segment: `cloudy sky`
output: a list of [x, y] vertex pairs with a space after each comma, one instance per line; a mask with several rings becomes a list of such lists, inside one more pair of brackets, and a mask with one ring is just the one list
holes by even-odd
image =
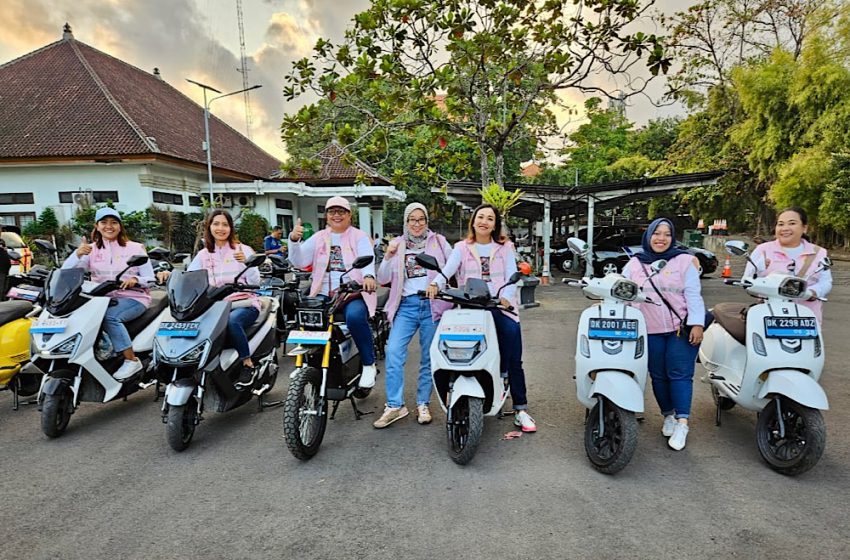
[[[211, 85], [224, 92], [242, 89], [236, 0], [1, 0], [0, 5], [0, 64], [60, 39], [64, 22], [70, 22], [76, 39], [145, 70], [159, 67], [164, 79], [198, 102], [202, 102], [201, 91], [184, 80], [189, 78]], [[283, 76], [289, 71], [292, 61], [307, 55], [318, 37], [339, 40], [353, 15], [367, 7], [369, 0], [242, 0], [247, 54], [249, 59], [249, 84], [262, 84], [262, 89], [251, 92], [252, 132], [254, 141], [274, 156], [284, 160], [286, 156], [277, 131], [283, 115], [298, 108], [285, 101], [282, 96]], [[211, 111], [243, 134], [246, 130], [243, 96], [237, 95], [213, 103]], [[680, 107], [655, 108], [647, 100], [635, 100], [629, 105], [628, 116], [638, 122], [682, 111]], [[660, 0], [655, 4], [667, 14], [693, 4], [696, 0]]]

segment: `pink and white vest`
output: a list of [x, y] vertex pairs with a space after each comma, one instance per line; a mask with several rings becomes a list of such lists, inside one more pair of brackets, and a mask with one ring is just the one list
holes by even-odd
[[[647, 273], [650, 269], [649, 265], [644, 265], [636, 258], [632, 258], [628, 266], [629, 272], [628, 276], [640, 286], [645, 294], [661, 305], [645, 303], [632, 304], [642, 312], [646, 320], [648, 334], [658, 334], [674, 332], [680, 327], [680, 321], [660, 299], [651, 284], [647, 280]], [[684, 292], [686, 274], [689, 268], [695, 266], [693, 261], [694, 257], [688, 254], [681, 254], [669, 260], [667, 264], [656, 276], [652, 277], [652, 282], [682, 319], [685, 320], [688, 314], [688, 310]]]
[[[789, 271], [788, 266], [793, 260], [783, 251], [779, 242], [775, 240], [760, 244], [752, 252], [752, 260], [758, 263], [761, 259], [757, 257], [763, 257], [766, 269], [759, 273], [760, 277], [774, 272], [787, 274]], [[821, 262], [827, 255], [826, 250], [812, 243], [802, 240], [804, 247], [803, 251], [795, 261], [795, 275], [806, 278], [810, 285], [815, 284], [821, 276], [819, 272], [812, 273], [817, 270]], [[817, 317], [819, 324], [822, 323], [822, 312], [823, 302], [819, 300], [811, 301], [797, 300], [797, 302], [811, 309]]]
[[[399, 236], [389, 242], [399, 244], [399, 248], [389, 262], [392, 272], [392, 277], [390, 281], [390, 292], [386, 307], [388, 319], [392, 322], [401, 302], [405, 276], [405, 240], [403, 236]], [[443, 268], [448, 258], [448, 245], [444, 236], [431, 232], [427, 238], [424, 252], [436, 258], [441, 268]], [[451, 303], [439, 300], [431, 300], [431, 306], [432, 320], [437, 323], [444, 311], [452, 307]], [[435, 271], [427, 271], [428, 284], [439, 274]]]
[[[96, 243], [91, 245], [92, 251], [88, 256], [89, 269], [91, 273], [91, 280], [98, 283], [115, 279], [116, 275], [124, 269], [129, 258], [136, 255], [147, 255], [145, 248], [141, 243], [129, 241], [123, 247], [116, 241], [109, 241], [103, 240], [103, 248], [99, 248]], [[109, 297], [132, 299], [141, 303], [147, 308], [151, 305], [151, 298], [147, 287], [138, 286], [137, 288], [130, 290], [121, 289], [110, 292]], [[121, 278], [135, 277], [142, 281], [140, 267], [132, 267]]]
[[[237, 243], [233, 249], [229, 244], [222, 247], [216, 247], [215, 252], [211, 253], [206, 249], [202, 249], [195, 258], [201, 268], [207, 271], [210, 285], [214, 287], [219, 287], [231, 282], [241, 272], [247, 267], [235, 258], [235, 253], [241, 249], [247, 259], [255, 252], [248, 246]], [[259, 311], [262, 307], [258, 296], [251, 292], [238, 292], [225, 297], [225, 301], [235, 301], [250, 298], [253, 307]], [[240, 279], [240, 283], [248, 283], [244, 274]]]
[[[327, 281], [327, 271], [330, 260], [330, 251], [332, 230], [327, 228], [313, 235], [315, 242], [313, 260], [313, 269], [310, 295], [315, 296], [320, 293], [323, 283]], [[357, 250], [358, 241], [363, 238], [369, 239], [368, 235], [363, 231], [350, 226], [346, 231], [341, 234], [341, 248], [344, 265], [346, 269], [351, 267], [354, 260], [358, 257]], [[363, 291], [361, 295], [368, 309], [370, 316], [374, 316], [377, 305], [377, 296], [374, 292], [370, 294]], [[362, 285], [364, 278], [361, 270], [354, 269], [346, 276]], [[367, 245], [372, 246], [371, 240]]]
[[[515, 259], [514, 246], [509, 240], [502, 244], [494, 243], [489, 260], [490, 282], [496, 292], [507, 283], [507, 259]], [[482, 278], [481, 262], [474, 242], [470, 243], [466, 240], [461, 240], [455, 244], [455, 248], [459, 248], [461, 253], [461, 261], [457, 274], [459, 286], [463, 286], [468, 278]], [[519, 322], [518, 312], [519, 308], [515, 292], [510, 301], [516, 315], [505, 313], [505, 315]]]

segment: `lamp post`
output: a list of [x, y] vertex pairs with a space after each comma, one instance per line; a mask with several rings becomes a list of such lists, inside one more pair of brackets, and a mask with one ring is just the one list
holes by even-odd
[[[262, 87], [262, 85], [256, 85], [236, 91], [224, 94], [220, 91], [208, 85], [186, 78], [188, 82], [202, 88], [204, 97], [204, 112], [205, 140], [203, 148], [206, 155], [209, 194], [211, 208], [214, 204], [213, 185], [211, 159], [211, 150], [209, 126], [209, 108], [212, 102], [219, 99], [252, 90]], [[220, 94], [212, 98], [208, 99], [207, 94], [207, 90]]]

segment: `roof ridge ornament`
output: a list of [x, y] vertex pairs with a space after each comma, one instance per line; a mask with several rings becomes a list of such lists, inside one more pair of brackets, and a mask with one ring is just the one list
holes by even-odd
[[63, 40], [73, 40], [74, 38], [70, 24], [66, 22], [63, 27], [63, 37], [62, 35]]

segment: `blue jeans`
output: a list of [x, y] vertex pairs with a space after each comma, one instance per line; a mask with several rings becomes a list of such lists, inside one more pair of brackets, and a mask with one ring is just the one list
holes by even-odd
[[363, 365], [374, 365], [376, 361], [375, 355], [374, 344], [371, 328], [369, 322], [369, 314], [367, 306], [362, 298], [358, 298], [346, 304], [343, 312], [346, 324], [358, 349], [361, 359]]
[[690, 344], [686, 333], [683, 329], [681, 336], [676, 336], [676, 332], [648, 335], [648, 365], [654, 394], [663, 416], [674, 414], [676, 418], [689, 418], [693, 388], [693, 378], [698, 347]]
[[228, 320], [227, 336], [230, 345], [238, 351], [240, 361], [251, 356], [246, 330], [256, 321], [259, 316], [259, 312], [254, 306], [242, 307], [231, 310]]
[[502, 372], [507, 372], [510, 385], [511, 396], [514, 410], [524, 410], [528, 408], [527, 401], [525, 378], [522, 362], [522, 343], [520, 323], [497, 310], [492, 310], [492, 315], [494, 319], [500, 351], [500, 368]]
[[432, 388], [430, 354], [430, 347], [437, 325], [432, 319], [430, 300], [421, 298], [417, 295], [403, 297], [393, 320], [387, 345], [386, 362], [386, 384], [387, 406], [397, 408], [403, 406], [404, 369], [408, 351], [408, 346], [418, 328], [421, 351], [421, 355], [417, 387], [417, 405], [429, 404]]
[[125, 297], [120, 297], [111, 299], [115, 304], [110, 304], [106, 312], [102, 327], [109, 337], [115, 352], [119, 353], [132, 347], [132, 342], [124, 323], [131, 321], [141, 316], [146, 310], [145, 306], [139, 301]]

